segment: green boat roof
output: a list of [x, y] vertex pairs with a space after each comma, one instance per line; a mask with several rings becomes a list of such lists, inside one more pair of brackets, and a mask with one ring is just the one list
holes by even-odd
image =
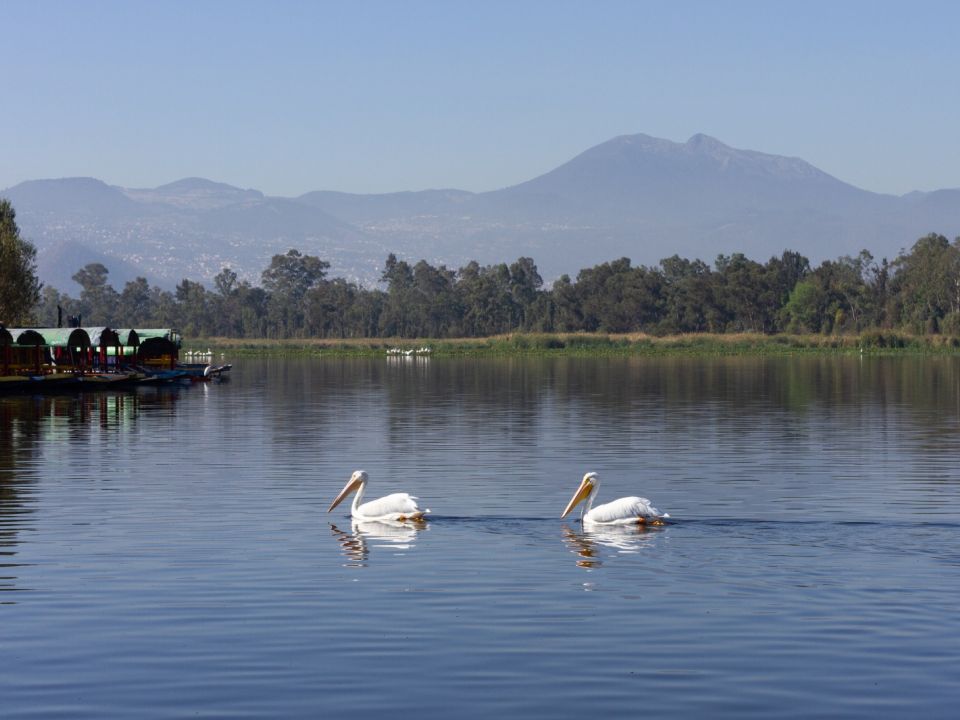
[[115, 331], [119, 338], [121, 346], [136, 346], [140, 344], [141, 340], [138, 331], [134, 329], [116, 329]]
[[178, 330], [168, 328], [152, 329], [144, 329], [138, 328], [135, 330], [141, 343], [148, 339], [155, 338], [159, 338], [168, 340], [174, 343], [179, 347], [181, 343], [181, 337]]
[[104, 342], [111, 344], [116, 344], [116, 339], [113, 331], [106, 327], [88, 327], [83, 328], [87, 333], [89, 337], [91, 346], [98, 347]]
[[98, 347], [102, 344], [110, 345], [137, 346], [151, 338], [165, 340], [181, 347], [181, 337], [179, 331], [167, 328], [155, 329], [114, 329], [107, 327], [73, 328], [6, 328], [0, 324], [0, 344], [41, 345], [56, 347]]
[[11, 328], [9, 331], [16, 345], [44, 345], [54, 347], [89, 347], [91, 343], [88, 333], [83, 328]]

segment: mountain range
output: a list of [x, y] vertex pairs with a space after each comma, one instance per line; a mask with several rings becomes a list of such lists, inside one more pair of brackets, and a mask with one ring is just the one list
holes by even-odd
[[719, 254], [741, 252], [760, 262], [791, 248], [817, 262], [868, 249], [876, 256], [892, 258], [927, 232], [960, 235], [960, 188], [893, 196], [869, 192], [839, 180], [800, 159], [732, 148], [702, 133], [681, 144], [640, 134], [618, 137], [591, 148], [544, 175], [507, 188], [479, 193], [451, 189], [364, 195], [320, 190], [292, 198], [277, 197], [200, 178], [188, 178], [152, 189], [121, 188], [92, 178], [31, 180], [1, 191], [14, 205], [22, 235], [37, 245], [39, 277], [48, 284], [74, 294], [73, 273], [88, 262], [104, 262], [115, 288], [138, 275], [168, 289], [184, 278], [208, 282], [226, 265], [255, 284], [273, 255], [294, 248], [331, 262], [331, 274], [371, 285], [378, 281], [387, 253], [456, 268], [474, 259], [484, 264], [533, 257], [546, 280], [625, 255], [638, 264], [653, 264], [674, 254], [711, 261]]

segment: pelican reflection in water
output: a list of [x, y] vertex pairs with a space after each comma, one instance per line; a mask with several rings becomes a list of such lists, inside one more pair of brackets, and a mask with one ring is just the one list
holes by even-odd
[[594, 525], [586, 527], [579, 532], [564, 524], [563, 531], [563, 541], [577, 557], [576, 566], [589, 569], [602, 566], [604, 554], [611, 552], [615, 554], [627, 554], [636, 553], [651, 545], [662, 527], [643, 525], [620, 525], [612, 526]]
[[427, 528], [426, 523], [413, 523], [397, 521], [372, 521], [352, 520], [350, 531], [342, 530], [332, 523], [330, 525], [332, 533], [340, 544], [342, 552], [348, 561], [347, 566], [366, 566], [372, 548], [391, 549], [397, 551], [406, 551], [414, 546], [417, 534]]

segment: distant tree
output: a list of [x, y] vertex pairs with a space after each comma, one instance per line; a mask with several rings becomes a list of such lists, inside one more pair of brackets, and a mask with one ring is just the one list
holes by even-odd
[[40, 298], [41, 285], [36, 274], [36, 249], [30, 242], [20, 237], [20, 232], [15, 220], [15, 210], [7, 199], [0, 199], [0, 322], [10, 325], [22, 324], [27, 321]]
[[43, 286], [39, 303], [34, 314], [34, 318], [39, 325], [46, 327], [57, 327], [59, 323], [66, 324], [68, 317], [77, 315], [79, 311], [78, 301], [50, 286]]
[[115, 313], [118, 307], [119, 295], [108, 283], [109, 270], [101, 263], [89, 263], [71, 277], [82, 288], [80, 296], [80, 313], [82, 317], [82, 323], [87, 326], [115, 325]]
[[621, 325], [623, 314], [619, 306], [622, 303], [625, 277], [630, 270], [630, 260], [624, 257], [614, 261], [602, 263], [593, 267], [582, 269], [578, 274], [576, 282], [576, 291], [579, 298], [583, 319], [583, 329], [590, 332], [602, 331], [620, 331], [624, 329]]
[[799, 282], [808, 276], [810, 272], [809, 260], [798, 253], [788, 250], [783, 252], [779, 258], [773, 256], [764, 267], [764, 286], [767, 292], [762, 300], [769, 316], [774, 322], [773, 329], [782, 330], [785, 323], [783, 309], [788, 302], [792, 292]]
[[185, 279], [177, 285], [175, 295], [178, 308], [179, 324], [183, 332], [189, 335], [206, 335], [210, 334], [211, 319], [208, 298], [209, 294], [201, 283]]
[[883, 258], [880, 263], [874, 263], [870, 270], [868, 284], [872, 297], [873, 315], [870, 320], [873, 325], [879, 327], [888, 327], [890, 323], [890, 285], [891, 271], [890, 264], [887, 259]]
[[836, 297], [836, 307], [834, 311], [834, 320], [835, 330], [844, 329], [836, 327], [837, 313], [842, 313], [839, 317], [846, 321], [850, 329], [857, 331], [874, 324], [876, 316], [875, 293], [870, 285], [871, 280], [876, 277], [878, 270], [871, 253], [863, 249], [857, 256], [843, 256], [837, 261], [836, 283], [832, 289]]
[[819, 332], [824, 322], [825, 312], [827, 304], [827, 296], [818, 278], [809, 278], [796, 283], [782, 312], [787, 329], [793, 332]]
[[269, 296], [267, 292], [259, 287], [254, 287], [244, 280], [237, 287], [237, 299], [240, 310], [240, 318], [241, 336], [248, 337], [266, 337], [268, 333], [268, 310]]
[[270, 266], [261, 274], [263, 287], [269, 294], [269, 320], [275, 335], [280, 337], [302, 334], [304, 313], [303, 301], [307, 291], [323, 280], [330, 265], [317, 257], [303, 254], [295, 249], [291, 249], [284, 255], [273, 255]]
[[142, 277], [138, 277], [134, 280], [127, 282], [119, 297], [119, 303], [118, 324], [127, 327], [143, 327], [149, 325], [155, 313], [151, 291], [148, 281]]
[[436, 268], [422, 259], [413, 268], [413, 283], [411, 296], [414, 319], [413, 335], [429, 337], [442, 337], [450, 333], [451, 329], [457, 327], [460, 315], [459, 300], [455, 292], [456, 273], [443, 266]]
[[236, 288], [238, 278], [237, 273], [228, 267], [223, 267], [220, 272], [214, 279], [214, 285], [220, 295], [225, 298], [231, 296], [234, 292]]
[[552, 329], [561, 332], [574, 332], [583, 330], [583, 312], [577, 290], [570, 277], [564, 273], [554, 283], [550, 293], [552, 307], [553, 325]]
[[511, 290], [511, 275], [509, 267], [504, 263], [482, 267], [473, 260], [458, 271], [457, 293], [461, 304], [462, 320], [460, 324], [465, 334], [472, 336], [488, 336], [507, 332], [516, 329], [514, 321], [518, 314]]
[[960, 311], [960, 239], [951, 244], [944, 236], [932, 233], [917, 241], [908, 253], [901, 254], [893, 263], [895, 273], [891, 282], [890, 290], [894, 300], [894, 307], [900, 323], [918, 332], [936, 332], [943, 317], [949, 313]]
[[530, 308], [534, 305], [543, 283], [542, 279], [532, 258], [526, 257], [521, 257], [509, 267], [510, 275], [510, 289], [514, 307], [518, 310], [518, 315], [515, 319], [514, 326], [520, 329], [529, 329], [528, 317]]
[[170, 291], [164, 290], [158, 287], [153, 287], [150, 292], [151, 295], [150, 304], [153, 310], [153, 324], [158, 327], [176, 327], [182, 329], [183, 325], [176, 297]]
[[769, 279], [762, 265], [745, 257], [743, 253], [735, 253], [731, 256], [719, 255], [715, 263], [718, 283], [716, 293], [717, 299], [727, 318], [726, 329], [732, 331], [772, 332], [779, 307], [771, 304]]
[[461, 308], [460, 328], [463, 335], [475, 337], [481, 335], [485, 322], [484, 314], [485, 308], [485, 301], [483, 295], [483, 271], [478, 262], [472, 261], [459, 269], [456, 288]]
[[211, 311], [215, 318], [213, 332], [218, 335], [230, 336], [235, 337], [244, 335], [241, 318], [241, 307], [237, 273], [228, 267], [224, 267], [214, 278], [214, 285], [217, 291], [216, 295], [210, 297]]
[[868, 251], [864, 250], [856, 256], [844, 256], [836, 260], [827, 260], [796, 284], [781, 312], [781, 321], [792, 331], [827, 332], [860, 331], [868, 327], [877, 326], [882, 319], [887, 271], [885, 264], [879, 266]]
[[310, 336], [343, 338], [358, 334], [351, 324], [352, 311], [360, 291], [355, 285], [341, 278], [329, 281], [325, 280], [307, 292], [305, 300], [305, 329]]
[[386, 301], [387, 296], [383, 291], [375, 289], [371, 290], [361, 289], [357, 294], [348, 314], [348, 321], [354, 337], [379, 337], [380, 320]]
[[700, 260], [691, 261], [675, 255], [660, 262], [664, 312], [661, 329], [666, 332], [701, 332], [706, 331], [719, 332], [723, 330], [726, 320], [717, 304], [716, 295], [717, 288], [714, 274], [706, 263]]
[[412, 316], [413, 296], [413, 271], [410, 265], [405, 261], [399, 259], [391, 252], [386, 259], [381, 281], [387, 284], [387, 297], [383, 312], [380, 317], [380, 333], [386, 337], [407, 337], [413, 335], [413, 320]]

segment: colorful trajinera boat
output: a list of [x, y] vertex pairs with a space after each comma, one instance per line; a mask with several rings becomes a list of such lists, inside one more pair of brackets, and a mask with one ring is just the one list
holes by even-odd
[[0, 324], [0, 394], [75, 391], [136, 387], [141, 384], [163, 384], [217, 379], [231, 369], [230, 365], [215, 366], [209, 363], [179, 363], [181, 336], [175, 329], [113, 329], [108, 327], [74, 328], [6, 328]]

